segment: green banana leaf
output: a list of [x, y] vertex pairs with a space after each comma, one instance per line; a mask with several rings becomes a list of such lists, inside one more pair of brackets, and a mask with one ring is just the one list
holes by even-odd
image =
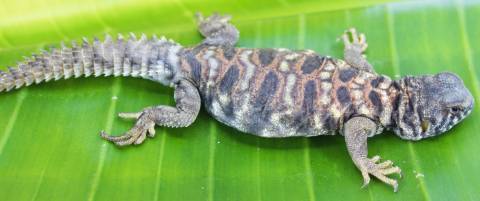
[[392, 188], [374, 179], [367, 188], [361, 188], [363, 178], [351, 161], [341, 136], [324, 136], [309, 138], [265, 139], [242, 133], [219, 123], [202, 110], [196, 122], [190, 127], [177, 129], [157, 128], [157, 136], [138, 146], [119, 148], [101, 139], [98, 134], [101, 129], [115, 134], [126, 131], [134, 123], [118, 119], [115, 113], [140, 111], [144, 107], [162, 104], [174, 105], [173, 90], [153, 82], [132, 78], [82, 78], [36, 85], [0, 95], [0, 200], [316, 200], [480, 200], [480, 124], [476, 123], [480, 118], [480, 69], [480, 1], [402, 1], [390, 2], [379, 0], [356, 1], [352, 0], [328, 1], [287, 0], [267, 1], [195, 1], [191, 0], [149, 1], [71, 1], [44, 0], [40, 1], [0, 1], [0, 65], [2, 70], [34, 52], [71, 40], [128, 32], [164, 35], [186, 45], [196, 44], [202, 39], [196, 30], [194, 14], [197, 10], [209, 15], [214, 11], [233, 14], [233, 23], [241, 30], [240, 47], [277, 47], [315, 50], [321, 54], [341, 57], [343, 45], [336, 39], [346, 28], [355, 27], [366, 34], [369, 43], [368, 58], [378, 72], [393, 77], [451, 71], [461, 76], [478, 101], [472, 115], [443, 136], [417, 142], [403, 141], [388, 132], [369, 140], [369, 153], [395, 162], [403, 171], [403, 177], [399, 181], [399, 192], [394, 193]]

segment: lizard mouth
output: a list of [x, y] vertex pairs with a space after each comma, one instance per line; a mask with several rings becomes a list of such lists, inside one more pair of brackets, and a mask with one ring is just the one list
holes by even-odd
[[[472, 109], [471, 105], [470, 107], [464, 108], [463, 107], [461, 111], [453, 113], [449, 113], [441, 120], [437, 126], [434, 126], [431, 130], [434, 132], [430, 135], [437, 135], [448, 131], [449, 130], [470, 114], [472, 110]], [[423, 128], [423, 121], [422, 123], [422, 130]]]

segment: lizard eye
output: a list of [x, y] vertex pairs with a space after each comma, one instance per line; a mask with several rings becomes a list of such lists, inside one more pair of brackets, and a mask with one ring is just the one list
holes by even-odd
[[455, 106], [450, 108], [451, 113], [458, 113], [463, 111], [463, 108], [459, 106]]

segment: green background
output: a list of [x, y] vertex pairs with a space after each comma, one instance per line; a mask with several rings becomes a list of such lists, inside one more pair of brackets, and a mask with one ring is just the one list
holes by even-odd
[[186, 45], [193, 45], [202, 40], [195, 27], [194, 12], [199, 11], [209, 14], [213, 11], [233, 14], [233, 23], [241, 30], [240, 47], [280, 47], [296, 49], [309, 48], [322, 54], [341, 57], [343, 46], [336, 38], [348, 27], [355, 27], [366, 34], [369, 43], [368, 58], [378, 72], [393, 77], [451, 71], [460, 75], [477, 100], [476, 107], [471, 116], [442, 137], [416, 142], [403, 141], [388, 132], [369, 141], [370, 155], [378, 154], [393, 161], [402, 168], [404, 177], [399, 181], [399, 192], [394, 194], [391, 188], [374, 179], [367, 188], [361, 189], [362, 179], [347, 153], [342, 136], [280, 139], [265, 139], [245, 134], [223, 125], [213, 119], [203, 110], [194, 124], [187, 128], [173, 129], [157, 128], [157, 136], [136, 147], [118, 148], [97, 136], [100, 130], [115, 133], [126, 131], [134, 122], [123, 121], [116, 117], [117, 112], [139, 111], [144, 107], [161, 104], [174, 105], [172, 89], [148, 81], [131, 78], [86, 78], [48, 83], [0, 94], [0, 200], [323, 200], [480, 200], [480, 126], [477, 122], [480, 118], [480, 91], [479, 87], [480, 65], [480, 1], [412, 1], [390, 2], [378, 0], [357, 1], [353, 0], [329, 1], [284, 0], [270, 1], [179, 1], [77, 1], [0, 1], [0, 70], [41, 49], [59, 45], [60, 41], [77, 40], [81, 38], [128, 32], [164, 35]]

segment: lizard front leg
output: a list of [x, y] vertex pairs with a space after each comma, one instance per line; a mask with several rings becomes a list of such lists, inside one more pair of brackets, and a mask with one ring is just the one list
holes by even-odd
[[380, 156], [375, 156], [371, 158], [367, 158], [368, 154], [367, 141], [368, 135], [376, 131], [377, 126], [373, 121], [367, 118], [363, 117], [354, 117], [346, 122], [344, 126], [344, 134], [347, 146], [348, 151], [354, 163], [361, 172], [363, 177], [364, 181], [363, 187], [369, 184], [370, 180], [370, 175], [374, 176], [383, 182], [393, 187], [395, 192], [397, 191], [398, 187], [397, 181], [386, 176], [395, 173], [401, 174], [400, 168], [392, 165], [394, 164], [390, 160], [380, 163]]
[[119, 116], [128, 119], [133, 118], [137, 119], [136, 123], [133, 128], [122, 135], [118, 136], [112, 136], [102, 131], [101, 133], [101, 137], [120, 146], [123, 146], [133, 144], [140, 144], [145, 140], [147, 136], [152, 137], [155, 135], [155, 131], [154, 127], [155, 125], [170, 127], [185, 127], [194, 122], [199, 112], [201, 104], [201, 100], [197, 88], [193, 84], [186, 80], [181, 80], [176, 84], [175, 89], [174, 96], [176, 103], [176, 107], [166, 106], [158, 106], [144, 109], [142, 112], [134, 113], [120, 113]]
[[368, 45], [366, 41], [366, 36], [362, 33], [358, 35], [356, 29], [351, 28], [343, 34], [342, 37], [344, 44], [344, 58], [346, 62], [355, 68], [366, 71], [374, 73], [374, 70], [371, 64], [367, 61], [363, 52], [367, 49]]
[[237, 43], [239, 36], [239, 32], [234, 25], [229, 23], [231, 16], [227, 15], [220, 15], [216, 13], [206, 18], [203, 17], [201, 13], [196, 13], [198, 23], [198, 27], [201, 34], [207, 38], [203, 42], [209, 45], [234, 45]]

